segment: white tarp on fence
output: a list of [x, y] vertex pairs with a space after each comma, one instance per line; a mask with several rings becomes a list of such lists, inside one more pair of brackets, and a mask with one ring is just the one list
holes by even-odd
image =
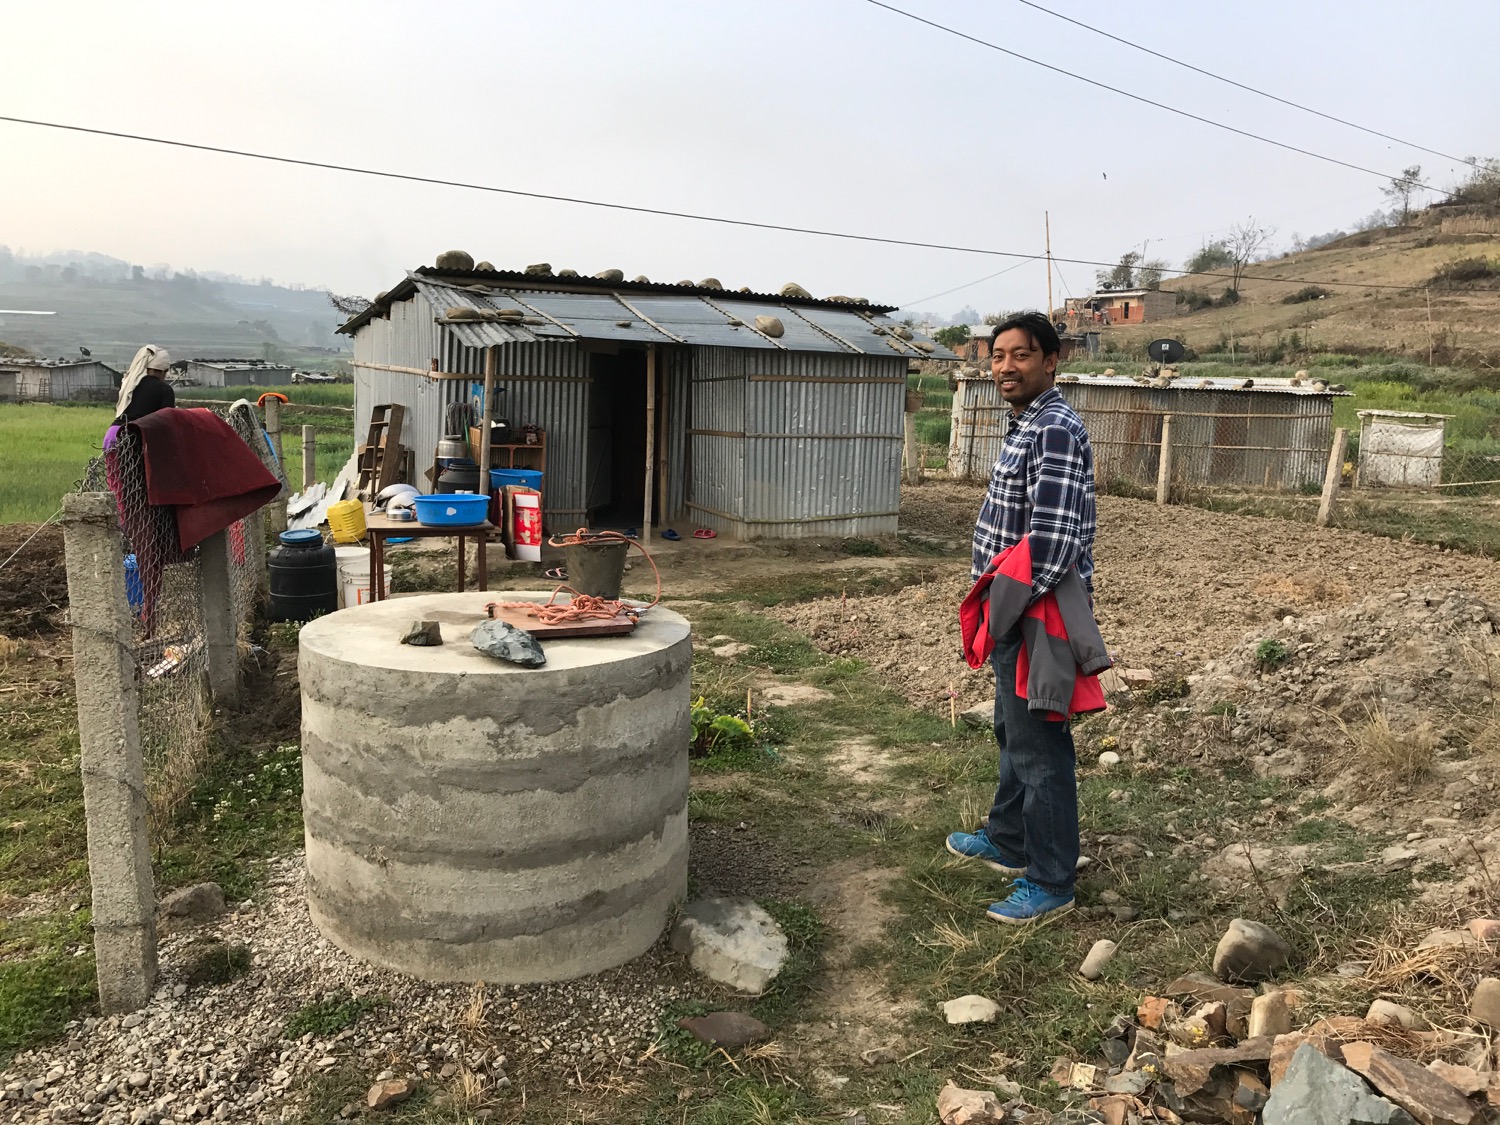
[[1360, 411], [1361, 420], [1358, 483], [1361, 487], [1432, 487], [1440, 483], [1444, 448], [1444, 427], [1447, 416], [1378, 411]]

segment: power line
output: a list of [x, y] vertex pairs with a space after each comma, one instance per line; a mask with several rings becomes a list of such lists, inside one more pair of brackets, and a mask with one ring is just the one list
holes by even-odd
[[1469, 164], [1467, 160], [1358, 124], [1209, 71], [1108, 32], [1043, 6], [1031, 0], [1016, 0], [1021, 4], [1162, 60], [1245, 91], [1353, 129], [1461, 164]]
[[[881, 0], [865, 0], [870, 4], [927, 26], [1025, 62], [1162, 110], [1254, 140], [1342, 167], [1375, 176], [1381, 179], [1421, 187], [1428, 186], [1399, 176], [1395, 176], [1261, 135], [1154, 100], [1047, 63], [896, 7]], [[1434, 187], [1427, 189], [1449, 196], [1457, 193]]]
[[[570, 196], [327, 162], [75, 125], [0, 115], [0, 121], [244, 158], [394, 180], [663, 217], [867, 243], [1023, 260], [1019, 264], [1043, 259], [1047, 255], [1022, 252], [812, 228], [658, 208]], [[1273, 277], [1242, 272], [1238, 279], [1298, 284], [1315, 284], [1371, 290], [1411, 291], [1423, 287], [1382, 283]], [[1053, 256], [1053, 262], [1112, 268], [1119, 262]], [[1195, 276], [1233, 278], [1233, 273], [1201, 272]], [[1163, 273], [1186, 276], [1191, 271], [1164, 267]]]
[[1031, 262], [1044, 260], [1045, 255], [1038, 255], [1021, 262], [1016, 263], [997, 272], [975, 280], [932, 295], [906, 302], [902, 302], [899, 307], [904, 308], [952, 294], [1009, 273]]

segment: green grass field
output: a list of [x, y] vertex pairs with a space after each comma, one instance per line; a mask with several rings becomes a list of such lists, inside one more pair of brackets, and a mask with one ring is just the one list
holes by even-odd
[[[42, 522], [60, 510], [62, 496], [79, 481], [89, 460], [99, 453], [103, 436], [113, 418], [113, 405], [59, 405], [28, 403], [0, 405], [0, 523]], [[296, 490], [302, 481], [301, 427], [308, 423], [316, 428], [318, 479], [330, 482], [347, 460], [354, 447], [352, 415], [298, 412], [298, 402], [314, 405], [352, 405], [352, 385], [320, 385], [285, 388], [294, 402], [283, 411], [283, 441], [288, 477]], [[180, 395], [181, 405], [190, 406], [194, 398], [231, 399], [236, 389], [185, 388]]]

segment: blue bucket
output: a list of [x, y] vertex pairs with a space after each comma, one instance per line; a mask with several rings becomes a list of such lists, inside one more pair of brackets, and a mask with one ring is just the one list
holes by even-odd
[[490, 476], [491, 486], [496, 489], [508, 486], [523, 486], [540, 491], [544, 474], [540, 471], [523, 469], [490, 469]]
[[128, 604], [133, 612], [139, 616], [144, 604], [144, 593], [142, 577], [139, 572], [136, 556], [132, 553], [124, 558], [125, 584]]

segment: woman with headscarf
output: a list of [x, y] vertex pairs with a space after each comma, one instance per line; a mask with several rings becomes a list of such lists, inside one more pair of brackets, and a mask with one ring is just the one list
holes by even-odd
[[138, 351], [122, 381], [117, 401], [116, 424], [136, 420], [155, 411], [175, 405], [175, 393], [165, 379], [172, 360], [166, 350], [147, 344]]

